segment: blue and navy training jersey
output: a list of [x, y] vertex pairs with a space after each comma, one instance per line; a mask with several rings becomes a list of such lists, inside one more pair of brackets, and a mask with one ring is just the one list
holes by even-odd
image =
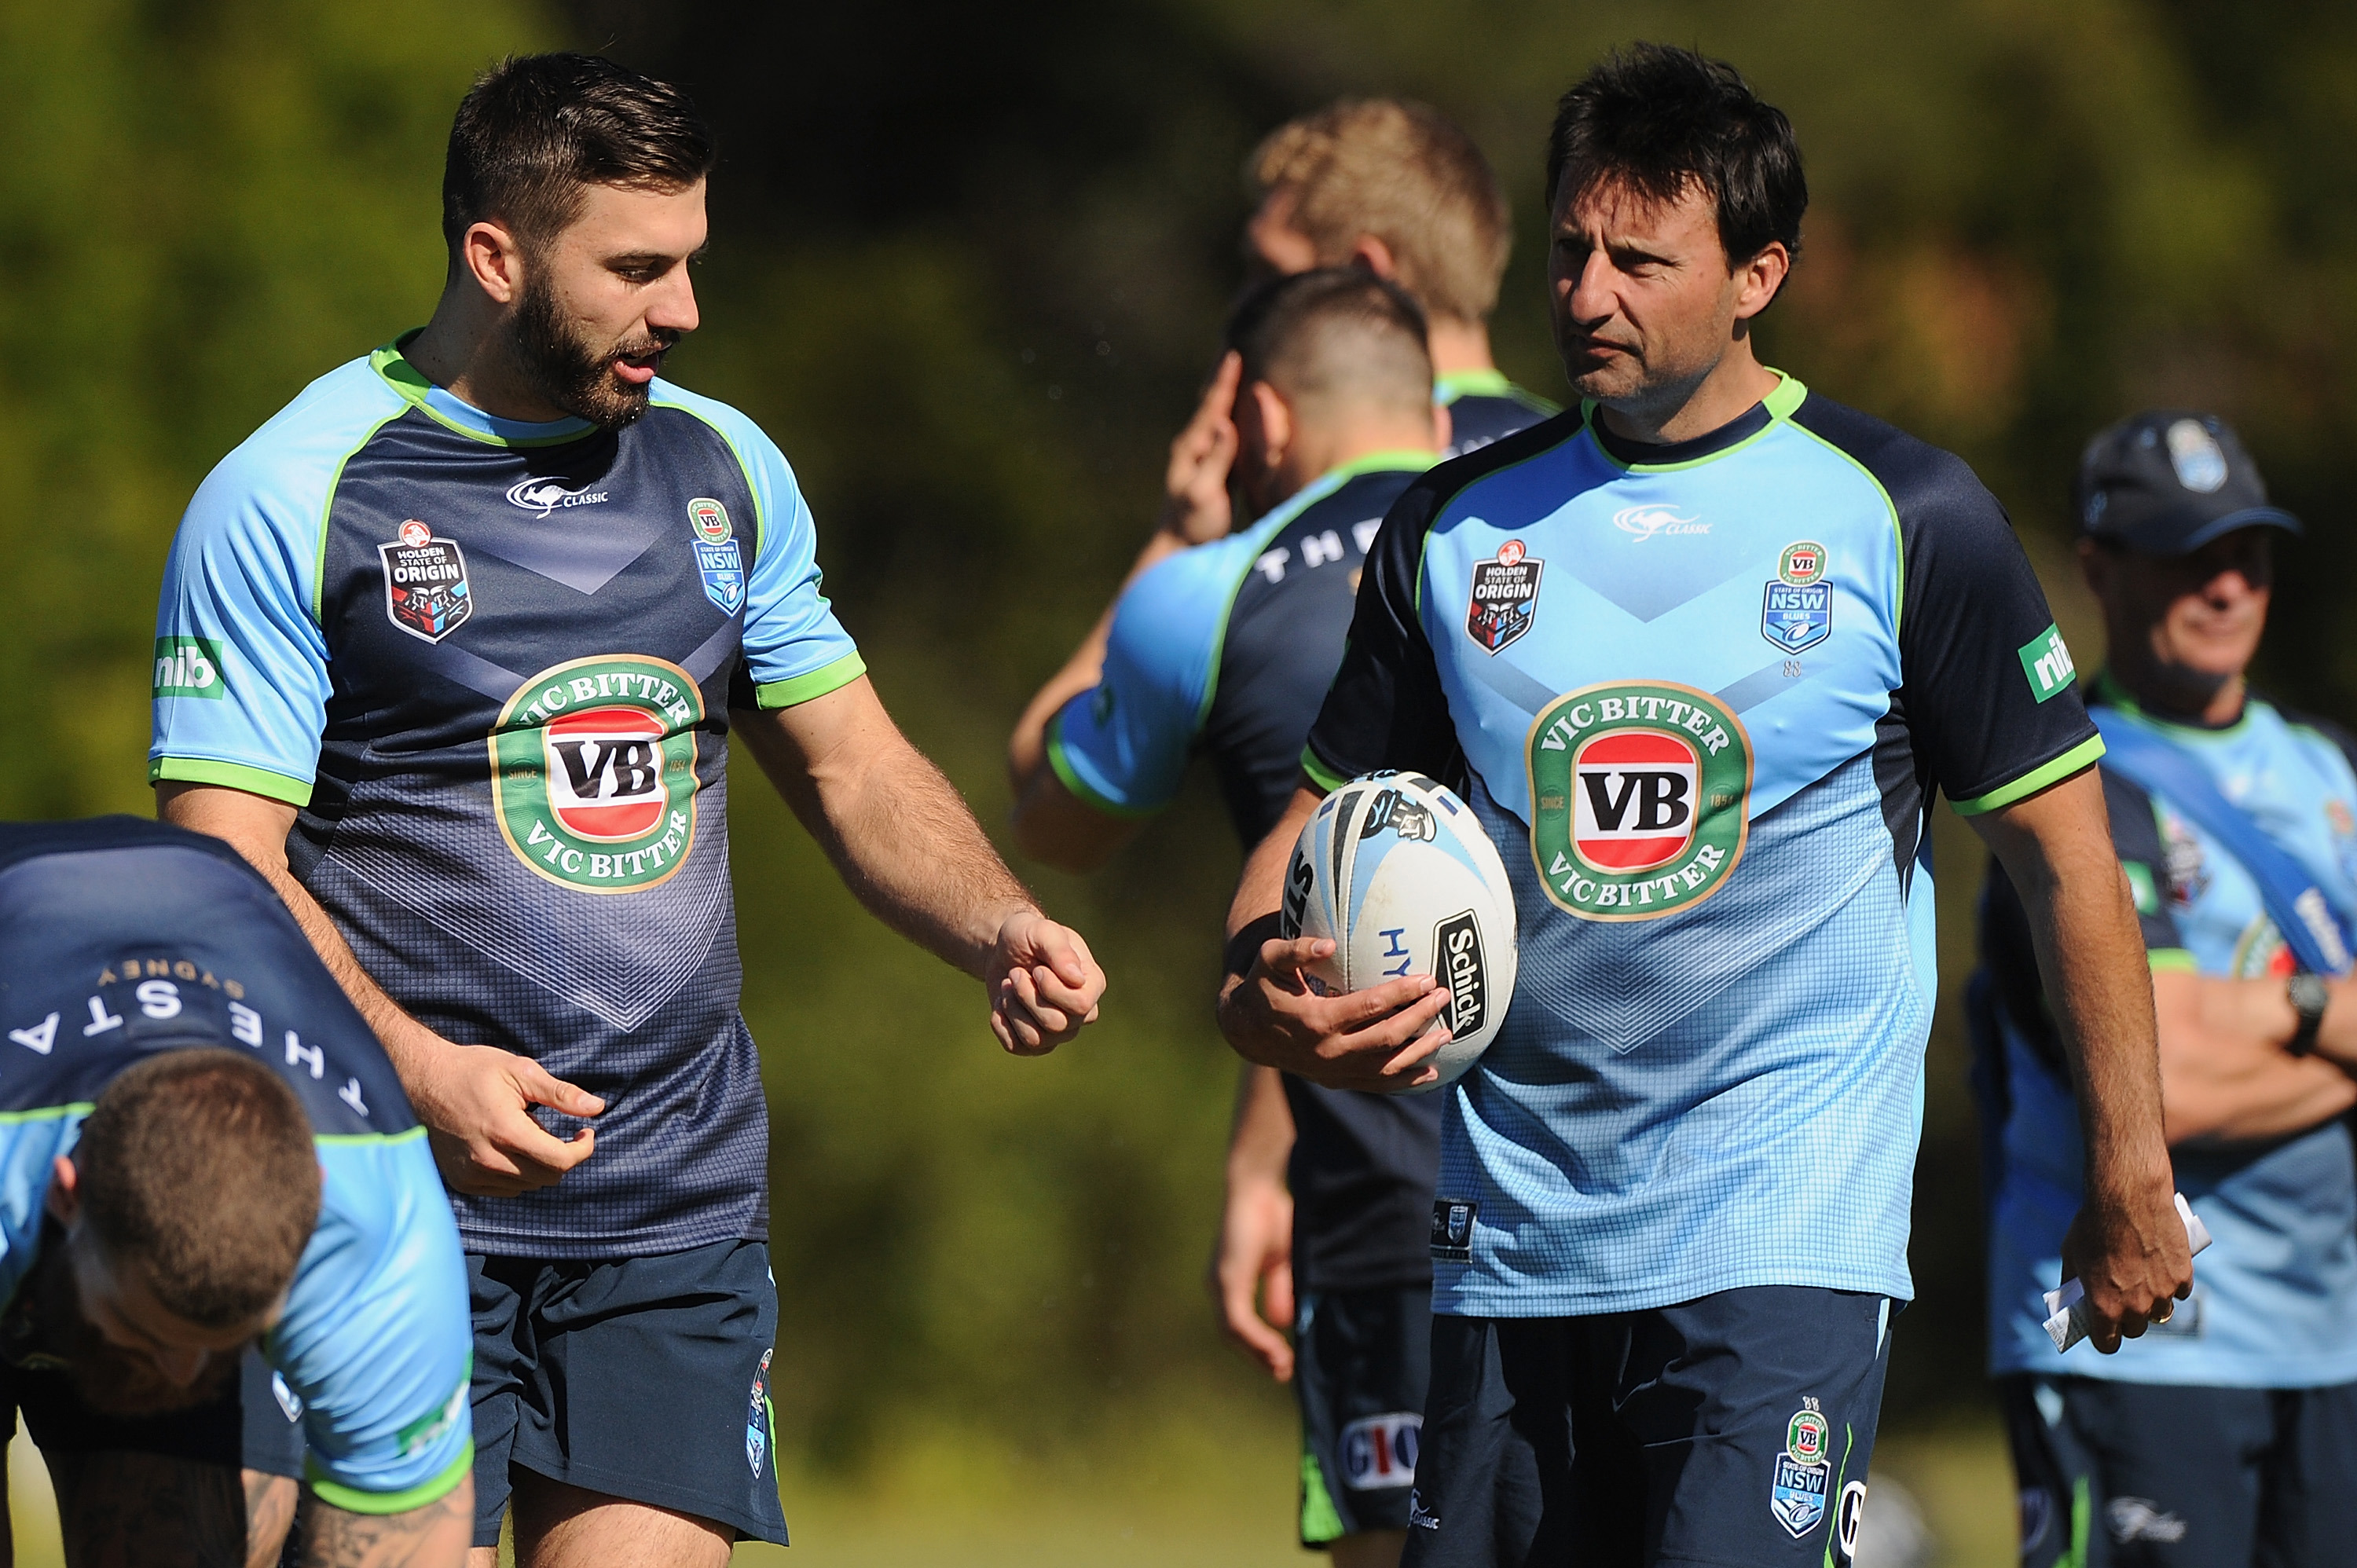
[[[471, 1250], [586, 1259], [671, 1251], [766, 1230], [767, 1125], [754, 1046], [742, 1021], [725, 816], [728, 710], [806, 702], [859, 677], [864, 666], [821, 592], [811, 514], [781, 455], [736, 411], [658, 381], [646, 415], [614, 433], [574, 420], [528, 426], [488, 417], [425, 381], [393, 346], [324, 376], [221, 463], [192, 500], [169, 559], [157, 629], [152, 777], [227, 785], [297, 805], [289, 864], [393, 999], [447, 1038], [515, 1050], [607, 1101], [594, 1156], [543, 1192], [454, 1200]], [[541, 1112], [561, 1139], [580, 1123]]]
[[1436, 377], [1436, 402], [1448, 409], [1451, 416], [1450, 441], [1441, 456], [1454, 457], [1487, 446], [1560, 413], [1559, 407], [1512, 384], [1501, 372], [1488, 371], [1455, 372]]
[[1434, 1225], [1437, 1310], [1469, 1316], [1559, 1316], [1645, 1308], [1736, 1287], [1783, 1283], [1910, 1295], [1904, 1249], [1935, 972], [1926, 809], [1942, 790], [1965, 813], [1995, 810], [2086, 767], [2100, 752], [2040, 587], [2002, 510], [1961, 461], [1784, 380], [1763, 402], [1711, 435], [1667, 447], [1622, 442], [1577, 411], [1434, 469], [1394, 507], [1371, 553], [1344, 661], [1309, 738], [1304, 766], [1326, 787], [1377, 768], [1415, 768], [1458, 786], [1498, 844], [1517, 893], [1519, 981], [1497, 1042], [1450, 1095]]
[[[1077, 797], [1117, 816], [1150, 812], [1172, 800], [1192, 754], [1210, 753], [1237, 832], [1248, 850], [1281, 818], [1299, 781], [1299, 749], [1341, 655], [1366, 552], [1391, 504], [1434, 459], [1426, 453], [1375, 455], [1326, 475], [1244, 531], [1168, 558], [1139, 576], [1117, 603], [1100, 684], [1072, 699], [1049, 725], [1048, 752], [1060, 778]], [[1438, 1154], [1440, 1099], [1331, 1090], [1286, 1075], [1285, 1084], [1297, 1131], [1287, 1176], [1295, 1199], [1294, 1271], [1303, 1289], [1337, 1290], [1417, 1283], [1430, 1276], [1425, 1238]]]
[[128, 817], [52, 823], [0, 823], [0, 1306], [14, 1298], [37, 1260], [51, 1165], [72, 1148], [97, 1097], [114, 1076], [157, 1051], [210, 1046], [250, 1054], [289, 1083], [310, 1118], [323, 1177], [320, 1214], [277, 1325], [262, 1338], [262, 1351], [301, 1407], [309, 1484], [324, 1500], [353, 1511], [385, 1514], [420, 1507], [446, 1494], [468, 1474], [473, 1455], [468, 1396], [472, 1333], [465, 1264], [441, 1180], [388, 1058], [274, 891], [222, 842]]
[[[1988, 993], [1977, 1000], [1975, 1081], [1990, 1135], [1989, 1308], [1993, 1370], [2115, 1379], [2151, 1384], [2315, 1389], [2357, 1381], [2357, 1166], [2346, 1118], [2276, 1139], [2182, 1144], [2170, 1151], [2177, 1182], [2214, 1239], [2199, 1262], [2192, 1297], [2115, 1358], [2061, 1358], [2042, 1329], [2042, 1294], [2060, 1278], [2061, 1238], [2081, 1203], [2083, 1144], [2069, 1076], [2043, 994], [2018, 895], [1995, 868], [1983, 902], [1983, 950]], [[2142, 710], [2108, 679], [2097, 682], [2091, 703], [2174, 744], [2343, 908], [2357, 907], [2357, 778], [2346, 737], [2296, 721], [2255, 698], [2233, 725], [2217, 730], [2170, 723]], [[2132, 887], [2152, 967], [2223, 978], [2287, 978], [2298, 968], [2249, 872], [2170, 803], [2105, 768], [2104, 780], [2114, 841]]]

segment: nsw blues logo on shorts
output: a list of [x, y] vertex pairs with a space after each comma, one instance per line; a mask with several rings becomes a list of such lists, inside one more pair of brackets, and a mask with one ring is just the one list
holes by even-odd
[[773, 1350], [765, 1350], [750, 1389], [745, 1439], [745, 1450], [751, 1473], [758, 1478], [762, 1472], [768, 1444], [766, 1375], [771, 1362]]
[[1775, 1519], [1797, 1539], [1809, 1533], [1825, 1515], [1831, 1467], [1827, 1457], [1831, 1427], [1814, 1398], [1808, 1398], [1789, 1421], [1785, 1451], [1775, 1456], [1770, 1507]]

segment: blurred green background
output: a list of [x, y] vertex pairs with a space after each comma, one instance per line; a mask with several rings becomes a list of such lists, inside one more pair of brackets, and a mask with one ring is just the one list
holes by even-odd
[[[793, 459], [818, 515], [829, 587], [899, 720], [999, 828], [1006, 725], [1101, 607], [1151, 521], [1165, 443], [1189, 408], [1235, 281], [1244, 154], [1278, 120], [1341, 93], [1410, 93], [1454, 114], [1486, 145], [1515, 204], [1519, 243], [1495, 328], [1504, 367], [1532, 389], [1559, 396], [1538, 282], [1541, 142], [1555, 95], [1614, 42], [1657, 38], [1731, 59], [1796, 122], [1815, 196], [1801, 268], [1762, 331], [1768, 358], [1823, 390], [1964, 453], [2014, 512], [2086, 668], [2101, 645], [2062, 545], [2069, 467], [2087, 433], [2136, 405], [2180, 403], [2225, 412], [2314, 535], [2293, 553], [2265, 673], [2287, 699], [2357, 717], [2357, 646], [2334, 632], [2352, 557], [2340, 487], [2357, 433], [2357, 9], [2306, 0], [1970, 0], [1939, 8], [1805, 0], [1777, 5], [1374, 0], [1050, 0], [1020, 7], [414, 0], [403, 6], [261, 0], [0, 0], [0, 557], [16, 607], [0, 620], [0, 726], [19, 737], [0, 796], [12, 817], [142, 811], [152, 613], [167, 539], [206, 468], [313, 377], [425, 317], [442, 276], [436, 194], [448, 116], [473, 72], [507, 50], [596, 48], [691, 87], [723, 135], [701, 331], [669, 373], [755, 414]], [[980, 993], [863, 918], [772, 796], [741, 789], [735, 831], [750, 1020], [764, 1047], [775, 1126], [775, 1242], [786, 1313], [775, 1391], [791, 1510], [820, 1560], [996, 1560], [989, 1544], [1073, 1540], [1072, 1562], [1286, 1558], [1289, 1399], [1222, 1347], [1197, 1283], [1213, 1221], [1232, 1063], [1207, 1023], [1216, 929], [1237, 856], [1208, 788], [1199, 788], [1100, 879], [1037, 878], [1053, 908], [1085, 929], [1114, 979], [1103, 1026], [1048, 1061], [1001, 1060], [983, 1026]], [[1910, 1477], [1956, 1563], [2002, 1552], [2012, 1512], [1981, 1389], [1975, 1154], [1955, 1017], [1980, 860], [1971, 836], [1940, 815], [1944, 990], [1918, 1187], [1915, 1305], [1901, 1323], [1886, 1415], [1889, 1466]]]

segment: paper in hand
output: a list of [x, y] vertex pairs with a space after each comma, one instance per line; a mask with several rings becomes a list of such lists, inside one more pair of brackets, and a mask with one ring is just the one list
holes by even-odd
[[[2075, 1278], [2056, 1290], [2044, 1292], [2044, 1302], [2049, 1315], [2043, 1325], [2059, 1353], [2065, 1351], [2089, 1336], [2082, 1284]], [[2197, 1256], [2211, 1244], [2212, 1237], [2181, 1193], [2175, 1195], [2175, 1206], [2184, 1224], [2191, 1253]]]

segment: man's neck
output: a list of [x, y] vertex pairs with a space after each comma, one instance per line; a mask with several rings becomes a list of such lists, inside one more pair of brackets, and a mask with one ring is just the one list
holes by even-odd
[[1273, 510], [1323, 477], [1353, 462], [1383, 454], [1408, 452], [1437, 457], [1430, 428], [1420, 430], [1407, 423], [1372, 422], [1348, 425], [1333, 431], [1306, 431], [1289, 446], [1269, 478], [1262, 514]]
[[2149, 663], [2138, 665], [2115, 660], [2106, 671], [2110, 679], [2143, 710], [2156, 718], [2193, 727], [2222, 730], [2240, 720], [2249, 695], [2245, 675], [2238, 672], [2212, 688], [2207, 682]]
[[1487, 328], [1482, 322], [1468, 322], [1455, 317], [1434, 316], [1427, 320], [1428, 351], [1436, 377], [1495, 371]]
[[499, 419], [525, 423], [547, 423], [568, 418], [568, 412], [545, 400], [517, 370], [508, 350], [502, 325], [479, 290], [457, 285], [446, 291], [426, 327], [403, 350], [404, 358], [429, 381], [477, 410]]
[[1670, 445], [1703, 436], [1745, 413], [1779, 385], [1777, 374], [1757, 362], [1748, 337], [1738, 337], [1719, 361], [1697, 381], [1631, 404], [1605, 403], [1600, 414], [1613, 435], [1649, 445]]

